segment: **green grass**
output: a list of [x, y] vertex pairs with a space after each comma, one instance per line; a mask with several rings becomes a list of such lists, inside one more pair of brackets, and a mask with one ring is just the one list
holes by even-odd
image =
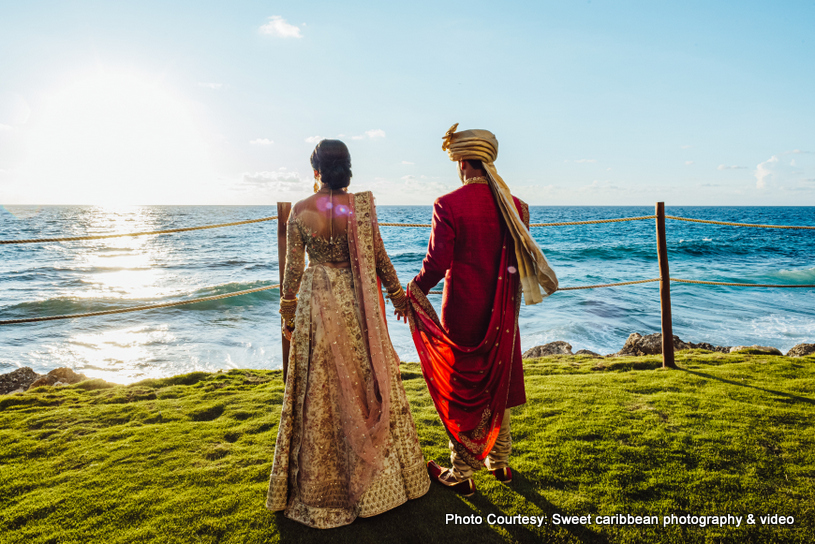
[[[507, 488], [483, 471], [475, 477], [479, 493], [466, 500], [435, 484], [426, 496], [384, 514], [326, 532], [305, 527], [263, 508], [283, 390], [280, 371], [241, 370], [215, 374], [199, 373], [117, 387], [97, 380], [57, 389], [44, 388], [0, 398], [0, 542], [40, 543], [85, 542], [125, 543], [140, 542], [344, 542], [356, 544], [398, 542], [815, 542], [815, 356], [797, 359], [763, 355], [727, 355], [693, 351], [676, 355], [682, 370], [662, 371], [659, 357], [598, 358], [554, 356], [525, 362], [528, 403], [512, 410], [514, 483]], [[417, 364], [404, 363], [403, 378], [426, 457], [447, 463], [446, 437], [428, 395]], [[795, 518], [793, 526], [742, 523], [741, 527], [662, 526], [662, 515], [779, 514]], [[554, 514], [581, 515], [659, 515], [660, 525], [552, 525]], [[487, 525], [487, 514], [547, 516], [548, 525]], [[483, 516], [482, 525], [445, 525], [446, 514]]]

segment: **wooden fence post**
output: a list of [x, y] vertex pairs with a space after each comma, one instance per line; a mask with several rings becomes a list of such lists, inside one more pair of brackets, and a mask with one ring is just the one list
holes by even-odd
[[656, 207], [657, 247], [658, 253], [658, 261], [660, 272], [660, 294], [663, 368], [677, 368], [675, 363], [672, 324], [670, 294], [670, 279], [665, 227], [665, 215], [664, 202], [657, 202]]
[[[287, 243], [286, 245], [287, 229], [287, 222], [291, 208], [291, 202], [277, 202], [278, 227], [277, 234], [278, 247], [279, 279], [280, 284], [279, 293], [281, 299], [283, 295], [283, 285], [286, 263]], [[289, 340], [282, 336], [282, 359], [283, 381], [286, 382], [287, 378], [287, 371], [290, 346]], [[281, 331], [283, 324], [283, 319], [281, 315]]]

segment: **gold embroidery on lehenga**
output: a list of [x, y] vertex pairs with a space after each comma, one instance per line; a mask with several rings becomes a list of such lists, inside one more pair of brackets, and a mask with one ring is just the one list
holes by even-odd
[[350, 260], [347, 232], [337, 233], [334, 237], [333, 241], [317, 235], [298, 216], [294, 218], [294, 222], [300, 230], [301, 236], [304, 241], [310, 264], [315, 264], [327, 262], [346, 262]]
[[[298, 258], [297, 252], [314, 245], [304, 241], [300, 227], [291, 228], [296, 221], [290, 218], [289, 239], [295, 235], [302, 242], [288, 245], [285, 286], [300, 294], [290, 352], [288, 379], [285, 390], [266, 505], [271, 510], [284, 510], [287, 517], [313, 527], [322, 528], [336, 527], [350, 523], [358, 516], [376, 515], [426, 493], [430, 484], [415, 427], [399, 374], [398, 359], [390, 344], [381, 312], [365, 326], [378, 327], [385, 341], [382, 346], [371, 346], [384, 354], [389, 375], [384, 381], [390, 385], [390, 431], [384, 454], [384, 463], [356, 504], [349, 504], [349, 487], [356, 477], [359, 464], [344, 437], [340, 420], [338, 379], [332, 348], [333, 342], [344, 342], [353, 364], [348, 365], [361, 387], [373, 381], [371, 365], [359, 321], [360, 312], [351, 269], [311, 266], [303, 273], [304, 259], [301, 252], [299, 276], [296, 269]], [[380, 255], [370, 219], [372, 213], [370, 193], [356, 195], [357, 208], [367, 214], [367, 228], [360, 219], [360, 231], [366, 260], [384, 270], [393, 268], [384, 250]], [[332, 297], [338, 312], [329, 317], [344, 324], [349, 336], [341, 339], [327, 338], [318, 319], [320, 308], [314, 303], [315, 297]], [[309, 253], [312, 265], [317, 254]], [[399, 282], [394, 271], [392, 281]]]

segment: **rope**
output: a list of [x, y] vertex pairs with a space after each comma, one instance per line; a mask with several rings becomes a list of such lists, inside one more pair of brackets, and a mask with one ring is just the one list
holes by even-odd
[[610, 223], [630, 221], [652, 219], [656, 218], [655, 214], [650, 216], [643, 216], [627, 218], [606, 219], [600, 220], [581, 221], [571, 222], [543, 223], [536, 223], [530, 224], [530, 227], [564, 226], [575, 225]]
[[803, 285], [790, 285], [768, 284], [735, 283], [729, 282], [717, 282], [671, 278], [669, 279], [674, 282], [696, 284], [726, 286], [755, 287], [780, 288], [814, 288], [815, 284]]
[[218, 295], [190, 300], [150, 305], [128, 308], [76, 314], [42, 317], [20, 319], [4, 320], [0, 321], [0, 325], [4, 325], [74, 318], [106, 315], [132, 312], [137, 311], [168, 307], [190, 304], [200, 302], [217, 300], [237, 296], [278, 288], [279, 284], [271, 286], [256, 288]]
[[[0, 244], [15, 244], [93, 240], [144, 235], [156, 235], [191, 231], [242, 225], [274, 220], [277, 216], [271, 217], [211, 225], [154, 231], [91, 236], [26, 239], [16, 240], [0, 240]], [[752, 224], [695, 219], [666, 215], [666, 218], [683, 221], [711, 224], [760, 228], [797, 229], [815, 229], [815, 226], [788, 226]], [[655, 215], [649, 216], [568, 222], [540, 223], [531, 223], [530, 227], [566, 226], [611, 223], [651, 219], [655, 219]], [[379, 226], [399, 227], [430, 228], [430, 224], [397, 223], [383, 223]]]
[[605, 284], [591, 285], [587, 286], [569, 287], [558, 287], [557, 291], [577, 290], [597, 288], [612, 287], [629, 285], [660, 281], [658, 277], [653, 279], [640, 280], [634, 281], [624, 282]]
[[[656, 218], [655, 214], [650, 216], [645, 216], [626, 218], [607, 219], [599, 220], [568, 222], [546, 223], [536, 223], [530, 224], [530, 227], [566, 226], [573, 225], [595, 224], [606, 223], [610, 223], [630, 221], [652, 219]], [[431, 224], [416, 224], [394, 223], [379, 223], [380, 226], [411, 227], [431, 227]]]
[[[6, 325], [55, 320], [116, 314], [191, 304], [201, 302], [218, 300], [257, 292], [279, 288], [279, 284], [275, 285], [233, 292], [215, 296], [205, 297], [189, 300], [120, 309], [65, 315], [6, 320], [0, 320], [0, 325]], [[724, 286], [779, 288], [815, 288], [815, 284], [805, 285], [752, 284], [747, 283], [717, 282], [671, 278], [669, 279], [674, 282], [693, 284]], [[572, 287], [559, 287], [558, 291], [580, 290], [597, 288], [614, 287], [647, 283], [660, 281], [659, 277], [643, 280]], [[436, 290], [427, 294], [440, 294], [444, 292]]]
[[164, 230], [106, 235], [51, 238], [30, 239], [16, 240], [1, 240], [0, 244], [13, 244], [72, 241], [93, 240], [122, 237], [146, 235], [155, 235], [182, 232], [208, 229], [240, 225], [262, 222], [277, 219], [277, 216], [264, 218], [211, 225]]
[[794, 229], [815, 229], [815, 226], [790, 226], [770, 225], [752, 224], [706, 220], [686, 218], [667, 215], [664, 217], [671, 219], [690, 222], [712, 224], [731, 226], [749, 227], [758, 228]]
[[[654, 279], [650, 279], [615, 283], [591, 285], [587, 286], [567, 287], [559, 287], [557, 291], [579, 290], [597, 288], [612, 287], [630, 285], [646, 283], [660, 281], [658, 277]], [[442, 294], [444, 291], [430, 291], [429, 294]]]

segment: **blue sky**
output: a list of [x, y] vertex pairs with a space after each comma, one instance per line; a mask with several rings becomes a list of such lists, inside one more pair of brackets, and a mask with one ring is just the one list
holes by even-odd
[[815, 205], [815, 71], [814, 4], [810, 2], [767, 3], [747, 2], [593, 2], [584, 2], [237, 2], [0, 2], [0, 204], [270, 204], [307, 197], [313, 183], [308, 158], [319, 136], [344, 139], [351, 149], [354, 172], [352, 190], [373, 190], [380, 204], [427, 204], [458, 185], [455, 168], [441, 149], [441, 137], [451, 124], [492, 130], [501, 142], [497, 168], [516, 194], [534, 205], [650, 205], [659, 200], [671, 205]]

